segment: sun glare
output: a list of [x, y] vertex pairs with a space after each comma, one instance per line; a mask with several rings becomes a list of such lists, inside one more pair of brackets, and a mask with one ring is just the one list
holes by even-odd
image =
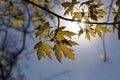
[[78, 24], [77, 22], [67, 22], [63, 24], [67, 25], [66, 28], [67, 30], [77, 33], [79, 32], [81, 28], [85, 28], [85, 23], [82, 22]]
[[73, 32], [77, 33], [80, 29], [79, 24], [78, 26], [77, 22], [70, 22], [69, 25], [68, 30], [72, 31]]
[[81, 22], [80, 24], [81, 28], [85, 28], [85, 23]]

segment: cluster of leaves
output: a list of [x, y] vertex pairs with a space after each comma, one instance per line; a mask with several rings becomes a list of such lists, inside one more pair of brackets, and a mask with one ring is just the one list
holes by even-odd
[[[86, 33], [85, 36], [88, 40], [91, 40], [91, 37], [95, 37], [97, 33], [98, 35], [102, 40], [102, 31], [106, 33], [111, 33], [111, 31], [109, 29], [102, 25], [98, 24], [92, 25], [94, 24], [88, 24], [86, 23], [84, 28], [83, 29], [80, 23], [83, 22], [84, 24], [84, 21], [89, 22], [97, 22], [101, 20], [101, 19], [107, 15], [107, 12], [106, 11], [102, 9], [103, 3], [100, 1], [96, 2], [92, 0], [80, 3], [81, 2], [77, 2], [77, 0], [72, 0], [72, 2], [66, 2], [62, 3], [62, 5], [66, 10], [64, 15], [69, 15], [70, 12], [72, 14], [70, 14], [72, 17], [72, 19], [80, 20], [82, 21], [78, 22], [79, 28], [80, 26], [80, 32], [79, 30], [78, 36], [83, 35], [81, 34]], [[77, 10], [75, 11], [73, 11], [73, 8]], [[70, 5], [72, 4], [72, 9]], [[66, 8], [67, 6], [67, 10]]]
[[[41, 26], [41, 24], [37, 29], [36, 36], [39, 36], [40, 42], [37, 43], [34, 48], [37, 49], [38, 58], [41, 59], [43, 57], [45, 57], [45, 53], [50, 59], [52, 59], [52, 55], [51, 57], [52, 51], [55, 51], [55, 54], [58, 61], [61, 62], [62, 58], [62, 54], [66, 57], [70, 59], [75, 60], [74, 54], [72, 49], [69, 47], [75, 46], [73, 45], [78, 45], [77, 43], [71, 40], [67, 40], [69, 39], [73, 38], [71, 37], [77, 34], [74, 33], [69, 31], [65, 31], [64, 28], [65, 28], [64, 26], [59, 28], [59, 27], [56, 29], [54, 31], [53, 28], [51, 27], [50, 26], [49, 22], [45, 22], [44, 25]], [[49, 41], [53, 42], [53, 46], [50, 45], [46, 42]], [[50, 29], [51, 29], [52, 29], [51, 31]]]
[[7, 19], [2, 21], [4, 21], [2, 25], [4, 26], [9, 25], [11, 25], [17, 27], [18, 26], [19, 27], [23, 25], [25, 17], [23, 9], [24, 8], [20, 8], [21, 5], [19, 3], [19, 6], [16, 2], [12, 1], [1, 0], [0, 3], [0, 15], [4, 16], [4, 19]]
[[[114, 18], [114, 22], [120, 22], [120, 0], [117, 0], [115, 4], [113, 5], [114, 13], [113, 11]], [[113, 30], [114, 32], [117, 28], [118, 32], [118, 37], [120, 40], [120, 24], [114, 24], [113, 26]]]
[[[8, 20], [5, 20], [4, 25], [8, 25], [9, 24], [15, 26], [22, 26], [24, 23], [26, 19], [25, 17], [28, 16], [23, 12], [26, 10], [31, 9], [30, 16], [32, 25], [35, 26], [36, 32], [36, 37], [40, 37], [39, 38], [40, 41], [35, 45], [35, 49], [37, 49], [38, 60], [44, 57], [45, 57], [45, 53], [51, 60], [52, 58], [52, 52], [54, 52], [58, 61], [61, 62], [62, 58], [63, 55], [68, 58], [74, 60], [75, 60], [74, 53], [71, 47], [79, 44], [73, 41], [72, 40], [72, 36], [76, 35], [80, 36], [85, 33], [85, 38], [89, 40], [91, 40], [91, 37], [95, 37], [97, 34], [102, 40], [102, 33], [111, 33], [111, 30], [106, 27], [102, 24], [97, 24], [97, 22], [101, 21], [105, 16], [110, 15], [103, 9], [103, 5], [105, 5], [100, 1], [102, 0], [89, 0], [85, 2], [80, 2], [76, 0], [72, 0], [68, 2], [66, 2], [63, 0], [61, 1], [64, 3], [60, 4], [64, 7], [65, 10], [64, 15], [70, 15], [72, 16], [72, 20], [76, 20], [80, 29], [78, 33], [78, 34], [75, 33], [70, 31], [65, 31], [66, 26], [59, 26], [60, 22], [58, 19], [58, 27], [51, 26], [50, 23], [45, 20], [44, 15], [40, 9], [40, 7], [38, 6], [35, 6], [37, 5], [42, 5], [42, 2], [43, 3], [49, 7], [51, 6], [51, 1], [49, 0], [21, 0], [16, 1], [12, 0], [0, 0], [0, 4], [2, 4], [2, 6], [0, 6], [0, 15], [3, 15], [8, 17], [4, 18]], [[115, 4], [115, 7], [113, 7], [114, 11], [113, 13], [114, 15], [114, 19], [113, 23], [119, 23], [120, 21], [120, 0], [117, 0]], [[120, 40], [120, 24], [113, 24], [113, 31], [118, 30], [118, 36]], [[83, 29], [80, 22], [85, 23], [85, 27]], [[54, 15], [58, 18], [60, 19], [60, 16], [53, 14]], [[50, 45], [49, 41], [53, 43]], [[34, 6], [32, 3], [33, 3], [36, 4]], [[29, 1], [31, 2], [30, 5]], [[49, 10], [46, 11], [50, 12]], [[4, 7], [4, 8], [1, 7], [5, 6]], [[94, 22], [92, 23], [89, 22]], [[75, 27], [74, 25], [73, 27]], [[23, 7], [20, 7], [21, 6]]]

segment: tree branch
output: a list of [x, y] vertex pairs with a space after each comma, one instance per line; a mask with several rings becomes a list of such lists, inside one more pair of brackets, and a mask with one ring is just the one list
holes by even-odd
[[107, 25], [111, 25], [120, 24], [120, 22], [113, 22], [115, 23], [109, 22], [92, 22], [88, 21], [90, 22], [86, 21], [76, 20], [68, 18], [66, 18], [55, 13], [46, 8], [39, 5], [35, 3], [28, 0], [22, 0], [28, 3], [38, 7], [53, 15], [61, 19], [68, 21], [81, 22], [89, 24], [98, 24]]

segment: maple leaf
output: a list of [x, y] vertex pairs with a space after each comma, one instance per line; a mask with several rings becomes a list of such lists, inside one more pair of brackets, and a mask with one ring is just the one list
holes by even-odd
[[60, 27], [58, 30], [56, 37], [57, 40], [62, 40], [66, 38], [64, 37], [72, 38], [72, 36], [77, 35], [73, 32], [67, 31], [63, 31], [65, 27]]
[[84, 29], [81, 28], [78, 34], [78, 38], [79, 37], [84, 33]]
[[74, 5], [75, 5], [81, 2], [77, 2], [77, 0], [72, 0], [72, 2], [66, 2], [62, 3], [62, 5], [66, 10], [64, 14], [65, 15], [66, 15], [69, 14], [67, 15], [71, 14], [71, 16], [73, 11]]
[[[32, 2], [38, 5], [40, 4], [40, 1], [38, 0], [32, 0]], [[36, 11], [36, 12], [40, 12], [40, 8], [36, 6], [34, 6], [34, 7]]]
[[98, 24], [95, 29], [95, 32], [98, 33], [99, 36], [102, 40], [102, 32], [101, 31], [108, 33], [111, 33], [111, 31], [105, 27], [102, 26], [104, 25], [100, 25]]
[[65, 44], [71, 47], [79, 44], [75, 42], [70, 40], [64, 39], [59, 42], [62, 42], [64, 44]]
[[75, 60], [74, 53], [73, 55], [73, 50], [67, 47], [67, 45], [65, 44], [60, 43], [59, 45], [60, 45], [61, 50], [62, 50], [65, 57], [67, 57], [72, 60]]
[[91, 39], [90, 34], [88, 29], [86, 29], [86, 33], [85, 37], [90, 41]]
[[12, 22], [14, 26], [21, 26], [23, 23], [23, 21], [19, 19], [18, 20], [12, 21], [10, 22]]
[[41, 24], [39, 23], [44, 21], [41, 15], [39, 16], [33, 16], [32, 19], [33, 23], [35, 26], [36, 27], [37, 27]]
[[62, 51], [59, 45], [60, 44], [55, 44], [54, 47], [56, 57], [59, 62], [61, 62], [62, 58], [62, 52], [61, 54]]
[[0, 55], [4, 54], [3, 53], [2, 49], [1, 51], [0, 49]]
[[37, 29], [39, 30], [36, 32], [36, 36], [39, 36], [40, 40], [43, 36], [45, 31], [49, 30], [51, 28], [49, 22], [46, 22], [43, 26], [39, 26]]
[[48, 59], [52, 59], [51, 55], [51, 51], [50, 51], [52, 48], [49, 44], [45, 43], [40, 41], [40, 42], [35, 45], [34, 49], [37, 49], [37, 53], [39, 61], [42, 57], [45, 57], [44, 53], [46, 53], [46, 55], [50, 58]]
[[69, 40], [64, 39], [66, 40], [57, 41], [56, 45], [55, 43], [53, 50], [54, 49], [56, 57], [59, 62], [61, 62], [62, 58], [62, 52], [66, 58], [67, 57], [72, 60], [75, 60], [74, 53], [73, 55], [73, 50], [70, 48], [66, 46], [70, 46], [71, 47], [79, 44], [73, 41]]
[[98, 15], [102, 17], [107, 15], [106, 11], [100, 10], [96, 11], [98, 12]]
[[74, 12], [73, 15], [72, 19], [74, 19], [81, 20], [82, 18], [82, 13], [80, 12]]

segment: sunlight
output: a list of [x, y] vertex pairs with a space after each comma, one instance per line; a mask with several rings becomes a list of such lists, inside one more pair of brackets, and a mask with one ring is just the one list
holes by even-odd
[[80, 24], [81, 28], [85, 28], [85, 23], [81, 22]]
[[80, 29], [79, 24], [78, 26], [77, 22], [68, 22], [67, 25], [68, 25], [67, 29], [73, 32], [78, 33]]

